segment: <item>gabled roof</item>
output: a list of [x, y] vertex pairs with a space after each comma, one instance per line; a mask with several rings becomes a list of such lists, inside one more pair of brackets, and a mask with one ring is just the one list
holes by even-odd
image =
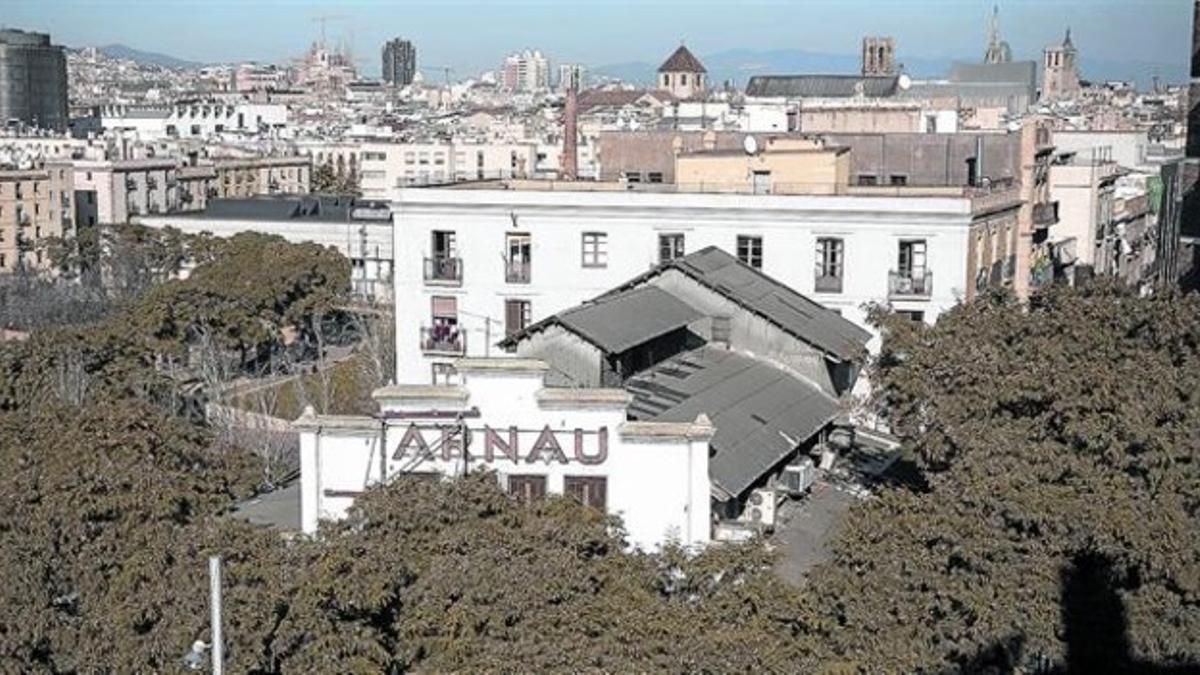
[[870, 333], [825, 307], [742, 262], [734, 256], [715, 246], [711, 246], [661, 265], [616, 289], [614, 293], [642, 285], [648, 279], [671, 269], [677, 270], [800, 340], [837, 359], [849, 361], [861, 358], [871, 337]]
[[896, 95], [898, 88], [899, 76], [822, 75], [762, 75], [751, 77], [747, 85], [745, 95], [751, 97], [846, 98], [860, 95], [871, 98], [889, 97]]
[[667, 103], [673, 100], [672, 96], [665, 92], [660, 91], [612, 89], [590, 89], [579, 94], [578, 103], [581, 112], [597, 108], [622, 108], [639, 104], [645, 99], [653, 99], [661, 104]]
[[716, 431], [709, 445], [715, 452], [709, 463], [709, 478], [718, 489], [732, 497], [739, 496], [764, 475], [836, 418], [838, 409], [836, 401], [812, 385], [765, 362], [736, 352], [707, 346], [669, 359], [632, 378], [625, 387], [635, 397], [628, 410], [632, 419], [665, 422], [693, 421], [701, 412], [711, 419]]
[[692, 73], [706, 73], [707, 71], [701, 63], [685, 46], [681, 45], [658, 69], [658, 73], [671, 73], [675, 72]]
[[500, 345], [514, 345], [523, 338], [552, 325], [560, 325], [608, 354], [619, 354], [653, 339], [684, 327], [704, 317], [699, 311], [667, 292], [653, 286], [645, 286], [612, 295], [605, 296], [549, 317], [505, 339]]

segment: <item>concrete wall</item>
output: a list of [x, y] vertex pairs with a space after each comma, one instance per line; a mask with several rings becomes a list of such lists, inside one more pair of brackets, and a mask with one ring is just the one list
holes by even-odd
[[859, 175], [875, 176], [878, 185], [890, 185], [894, 176], [902, 176], [909, 186], [964, 186], [968, 184], [968, 158], [976, 157], [982, 143], [983, 157], [982, 175], [993, 180], [1019, 178], [1020, 166], [1020, 134], [968, 133], [944, 134], [904, 133], [900, 134], [832, 134], [825, 137], [829, 145], [849, 148], [851, 157], [850, 184], [857, 184]]
[[767, 191], [772, 194], [800, 194], [829, 195], [842, 193], [848, 184], [850, 160], [846, 153], [835, 150], [814, 149], [810, 150], [773, 150], [772, 139], [767, 138], [764, 150], [752, 155], [739, 150], [676, 156], [676, 183], [681, 190], [720, 193], [745, 193], [757, 191], [753, 174], [764, 171], [769, 175], [765, 182]]

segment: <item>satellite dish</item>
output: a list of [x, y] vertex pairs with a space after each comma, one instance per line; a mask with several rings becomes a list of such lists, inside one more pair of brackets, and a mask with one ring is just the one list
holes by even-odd
[[758, 144], [755, 138], [750, 135], [748, 135], [744, 138], [743, 145], [745, 152], [749, 155], [753, 155], [757, 153], [758, 149]]
[[912, 85], [912, 78], [907, 74], [901, 74], [898, 79], [898, 85], [900, 89], [906, 91], [910, 89]]

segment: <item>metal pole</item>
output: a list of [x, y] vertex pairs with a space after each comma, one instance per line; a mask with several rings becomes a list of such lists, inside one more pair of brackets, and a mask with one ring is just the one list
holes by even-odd
[[223, 675], [223, 644], [221, 630], [221, 579], [220, 556], [210, 556], [209, 561], [211, 619], [212, 659], [212, 675]]

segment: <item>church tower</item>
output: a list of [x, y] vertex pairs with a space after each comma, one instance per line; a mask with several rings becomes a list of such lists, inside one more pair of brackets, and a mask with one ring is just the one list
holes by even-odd
[[1070, 29], [1068, 27], [1063, 44], [1049, 46], [1044, 51], [1042, 89], [1042, 100], [1050, 102], [1073, 99], [1079, 92], [1081, 88], [1077, 67], [1077, 51], [1073, 43]]

